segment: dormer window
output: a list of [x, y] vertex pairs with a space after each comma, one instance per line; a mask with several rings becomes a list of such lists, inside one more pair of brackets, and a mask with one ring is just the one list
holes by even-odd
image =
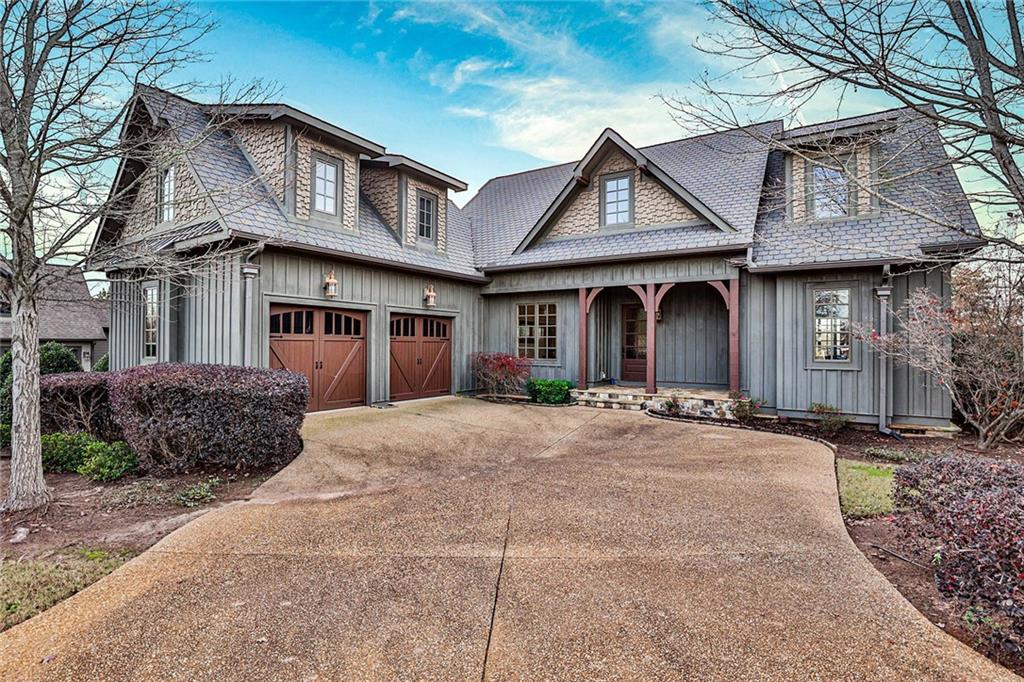
[[339, 169], [338, 164], [323, 158], [315, 157], [313, 161], [313, 207], [316, 212], [332, 216], [338, 216], [338, 181]]
[[162, 223], [173, 221], [175, 217], [175, 189], [176, 185], [175, 168], [173, 165], [163, 169], [160, 175], [160, 181], [158, 189], [158, 221]]
[[434, 241], [437, 233], [437, 201], [435, 196], [425, 192], [417, 191], [417, 239], [425, 241]]
[[601, 226], [627, 225], [633, 223], [633, 203], [632, 172], [605, 176], [601, 179]]
[[809, 199], [812, 205], [813, 214], [815, 218], [829, 218], [844, 217], [850, 215], [851, 204], [851, 196], [848, 172], [845, 166], [837, 167], [830, 165], [814, 164], [812, 168], [811, 181], [812, 185]]

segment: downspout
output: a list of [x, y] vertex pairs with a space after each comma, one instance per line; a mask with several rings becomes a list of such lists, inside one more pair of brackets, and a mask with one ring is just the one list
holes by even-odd
[[[878, 352], [878, 400], [879, 404], [878, 415], [878, 432], [903, 440], [901, 436], [896, 432], [889, 428], [889, 416], [888, 412], [889, 396], [889, 362], [884, 353]], [[884, 337], [888, 334], [889, 318], [889, 303], [892, 292], [890, 266], [885, 264], [882, 285], [874, 289], [879, 301], [879, 335]]]
[[260, 266], [251, 260], [260, 253], [264, 247], [260, 246], [249, 252], [241, 266], [241, 273], [243, 280], [243, 298], [244, 302], [242, 339], [243, 347], [243, 366], [253, 366], [253, 343], [254, 339], [253, 326], [253, 283], [260, 271]]

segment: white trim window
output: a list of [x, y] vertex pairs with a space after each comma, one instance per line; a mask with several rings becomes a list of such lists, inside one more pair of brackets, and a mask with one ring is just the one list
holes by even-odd
[[338, 177], [339, 169], [337, 164], [321, 158], [315, 158], [313, 172], [313, 187], [314, 211], [334, 216], [338, 215]]
[[171, 165], [163, 169], [160, 175], [160, 182], [158, 192], [158, 219], [160, 223], [173, 221], [175, 217], [176, 171], [175, 166]]
[[417, 236], [419, 240], [432, 241], [436, 238], [437, 210], [436, 198], [429, 194], [422, 192], [417, 192]]
[[517, 352], [519, 357], [529, 358], [542, 362], [553, 362], [557, 360], [557, 307], [555, 303], [519, 303], [517, 307]]
[[813, 326], [813, 361], [847, 362], [851, 360], [852, 335], [851, 320], [851, 290], [847, 288], [819, 288], [813, 290], [813, 305], [814, 309]]
[[144, 306], [143, 313], [142, 340], [142, 358], [144, 362], [153, 362], [157, 360], [158, 354], [160, 310], [159, 287], [158, 283], [148, 283], [143, 286], [143, 302]]

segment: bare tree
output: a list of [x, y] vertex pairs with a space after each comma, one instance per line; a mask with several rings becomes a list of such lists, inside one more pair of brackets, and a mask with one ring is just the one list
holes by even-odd
[[1018, 266], [1001, 265], [996, 273], [990, 263], [961, 269], [957, 272], [954, 305], [950, 308], [926, 288], [913, 291], [905, 305], [894, 313], [896, 330], [882, 336], [872, 330], [859, 330], [858, 335], [881, 354], [898, 360], [933, 377], [948, 391], [954, 405], [967, 423], [977, 431], [977, 448], [985, 450], [1002, 440], [1019, 439], [1024, 429], [1024, 374], [1019, 370], [1023, 357], [1021, 340], [1024, 297], [1024, 271]]
[[[901, 141], [902, 154], [912, 149], [921, 135], [939, 133], [950, 158], [901, 166], [896, 157], [878, 160], [883, 172], [877, 181], [853, 174], [857, 192], [871, 193], [883, 208], [919, 214], [948, 229], [976, 235], [973, 220], [961, 221], [939, 192], [927, 195], [935, 172], [951, 161], [962, 179], [969, 180], [968, 200], [977, 208], [995, 217], [1003, 228], [1021, 226], [1013, 217], [1024, 214], [1024, 177], [1019, 164], [1024, 145], [1024, 45], [1016, 2], [979, 6], [966, 0], [709, 0], [716, 30], [700, 39], [695, 46], [728, 67], [728, 71], [705, 75], [698, 81], [700, 95], [684, 99], [665, 97], [678, 119], [689, 126], [721, 128], [738, 126], [768, 116], [795, 118], [809, 104], [833, 103], [836, 111], [848, 93], [876, 92], [912, 112], [903, 122], [926, 121], [931, 125], [908, 129], [902, 136], [890, 130], [879, 133]], [[1024, 260], [1024, 241], [1019, 230], [1002, 229], [986, 234], [987, 241], [1007, 248], [979, 256]], [[925, 179], [918, 183], [920, 201], [905, 202], [884, 191], [884, 186], [911, 180], [915, 175]], [[771, 138], [791, 154], [808, 154], [807, 148]], [[844, 150], [840, 148], [830, 155], [833, 167], [842, 166]], [[829, 144], [814, 151], [827, 153]]]
[[[129, 116], [146, 86], [162, 82], [185, 65], [201, 57], [195, 43], [213, 27], [206, 16], [183, 3], [159, 0], [15, 0], [4, 4], [0, 18], [0, 131], [4, 144], [0, 166], [0, 292], [10, 301], [12, 313], [13, 396], [12, 452], [7, 510], [31, 509], [47, 503], [49, 496], [41, 468], [39, 399], [38, 303], [46, 297], [49, 281], [59, 269], [46, 267], [51, 262], [66, 263], [83, 270], [90, 269], [90, 238], [101, 215], [129, 212], [133, 183], [112, 183], [123, 158], [149, 163], [187, 150], [213, 137], [206, 126], [190, 130], [172, 146], [144, 134], [125, 134]], [[158, 268], [187, 268], [209, 253], [169, 256], [144, 240], [136, 240], [132, 246], [110, 245], [91, 253], [92, 258], [101, 263], [131, 257], [142, 271]], [[263, 86], [255, 84], [242, 87], [247, 100], [256, 100]], [[197, 83], [178, 84], [179, 91], [195, 90]]]

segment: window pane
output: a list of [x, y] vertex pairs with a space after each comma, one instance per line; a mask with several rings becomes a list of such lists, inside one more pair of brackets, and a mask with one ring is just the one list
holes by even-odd
[[850, 198], [847, 174], [844, 170], [822, 166], [814, 166], [812, 179], [813, 185], [813, 199], [815, 216], [821, 218], [847, 216]]
[[517, 304], [517, 350], [520, 357], [526, 357], [544, 360], [557, 360], [557, 313], [555, 304], [542, 303], [540, 304]]
[[852, 339], [851, 324], [850, 290], [846, 288], [836, 289], [816, 289], [813, 293], [814, 332], [812, 357], [816, 360], [835, 361], [848, 361], [851, 357], [851, 343]]

